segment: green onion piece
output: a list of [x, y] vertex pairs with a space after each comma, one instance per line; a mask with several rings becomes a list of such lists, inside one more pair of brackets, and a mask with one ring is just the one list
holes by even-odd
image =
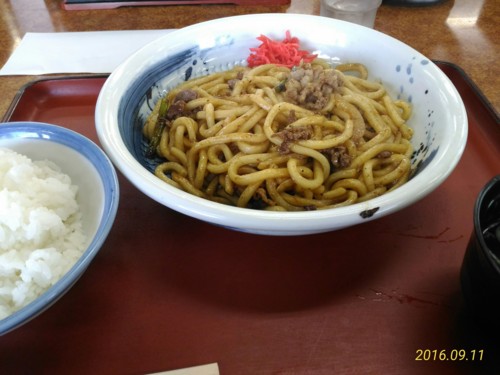
[[170, 105], [166, 98], [163, 98], [161, 103], [157, 120], [154, 131], [146, 152], [146, 157], [153, 157], [160, 142], [163, 131], [167, 123], [166, 115]]
[[286, 78], [283, 80], [274, 88], [276, 92], [280, 92], [278, 93], [285, 91], [286, 87], [286, 83], [288, 79], [289, 78]]

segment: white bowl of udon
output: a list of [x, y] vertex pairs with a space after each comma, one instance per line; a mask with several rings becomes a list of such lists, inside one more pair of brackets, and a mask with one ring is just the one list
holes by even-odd
[[[345, 22], [316, 16], [289, 14], [260, 14], [217, 19], [177, 30], [146, 45], [120, 65], [108, 78], [98, 98], [95, 117], [97, 131], [101, 144], [116, 166], [130, 182], [146, 195], [169, 208], [206, 222], [244, 232], [267, 235], [302, 235], [331, 231], [377, 219], [415, 203], [437, 188], [455, 168], [464, 150], [467, 137], [467, 115], [462, 101], [454, 85], [432, 61], [405, 44], [375, 30]], [[273, 53], [284, 54], [288, 59], [267, 60]]]

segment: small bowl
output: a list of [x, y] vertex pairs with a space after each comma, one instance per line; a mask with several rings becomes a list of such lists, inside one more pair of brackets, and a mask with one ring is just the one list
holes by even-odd
[[[149, 197], [172, 209], [210, 223], [245, 232], [269, 235], [301, 235], [331, 231], [359, 224], [385, 216], [413, 204], [433, 191], [448, 177], [458, 163], [466, 144], [468, 128], [467, 116], [464, 105], [457, 90], [445, 74], [430, 60], [404, 43], [375, 30], [352, 23], [319, 16], [292, 14], [257, 14], [217, 19], [177, 30], [146, 45], [121, 64], [109, 77], [101, 90], [97, 103], [95, 117], [97, 133], [103, 147], [115, 165], [133, 185]], [[344, 207], [302, 212], [280, 212], [234, 207], [210, 201], [187, 193], [165, 183], [153, 174], [154, 164], [144, 155], [147, 145], [142, 134], [143, 124], [157, 101], [163, 94], [189, 78], [229, 69], [237, 65], [245, 65], [251, 49], [261, 44], [257, 38], [262, 34], [276, 40], [282, 40], [287, 30], [301, 41], [301, 48], [315, 54], [335, 65], [341, 62], [359, 62], [367, 66], [370, 80], [381, 80], [394, 98], [400, 98], [411, 102], [414, 112], [408, 124], [415, 130], [411, 143], [415, 151], [411, 160], [415, 173], [409, 181], [398, 188], [374, 199]]]
[[83, 231], [86, 236], [86, 248], [81, 256], [65, 275], [35, 300], [0, 321], [0, 336], [26, 323], [47, 309], [66, 293], [83, 274], [102, 246], [112, 227], [117, 211], [119, 199], [119, 188], [116, 171], [107, 156], [97, 145], [87, 138], [71, 130], [58, 126], [44, 123], [28, 122], [0, 123], [0, 147], [10, 149], [33, 160], [48, 160], [54, 162], [60, 167], [62, 172], [70, 176], [73, 184], [78, 186], [77, 201], [81, 209]]
[[500, 175], [490, 180], [480, 192], [476, 200], [473, 213], [473, 229], [464, 258], [460, 274], [462, 289], [468, 309], [483, 320], [496, 325], [500, 329], [500, 228]]

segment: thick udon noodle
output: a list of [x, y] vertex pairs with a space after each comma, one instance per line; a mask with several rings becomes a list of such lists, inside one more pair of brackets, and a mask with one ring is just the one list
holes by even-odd
[[[165, 182], [200, 197], [235, 206], [288, 211], [319, 209], [344, 206], [374, 198], [396, 188], [408, 180], [411, 170], [410, 158], [413, 150], [410, 141], [413, 131], [405, 124], [412, 111], [409, 103], [391, 98], [381, 83], [367, 80], [367, 70], [362, 64], [344, 64], [334, 68], [341, 84], [328, 98], [324, 106], [318, 110], [307, 109], [287, 99], [284, 88], [291, 69], [266, 64], [255, 68], [242, 67], [190, 80], [168, 93], [156, 106], [144, 126], [144, 135], [151, 140], [159, 130], [161, 103], [168, 106], [181, 91], [188, 90], [196, 92], [196, 98], [186, 102], [185, 109], [189, 114], [163, 121], [164, 125], [153, 149], [165, 161], [157, 166], [155, 174]], [[312, 68], [333, 69], [318, 59], [312, 64]]]

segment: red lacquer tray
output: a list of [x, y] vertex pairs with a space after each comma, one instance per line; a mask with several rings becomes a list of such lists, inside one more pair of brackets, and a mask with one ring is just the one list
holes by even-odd
[[[500, 129], [497, 116], [474, 85], [458, 67], [445, 63], [438, 63], [455, 84], [466, 103], [470, 127], [467, 148], [457, 168], [442, 186], [426, 198], [401, 212], [349, 229], [318, 235], [288, 238], [259, 236], [235, 232], [186, 217], [156, 203], [141, 193], [120, 175], [121, 199], [117, 219], [106, 243], [85, 274], [57, 304], [31, 322], [0, 338], [0, 374], [140, 374], [218, 362], [221, 375], [256, 374], [466, 374], [499, 373], [499, 340], [492, 333], [480, 330], [468, 315], [462, 301], [459, 274], [464, 253], [472, 228], [472, 211], [475, 198], [484, 184], [500, 171]], [[81, 77], [37, 81], [21, 89], [3, 121], [35, 120], [59, 124], [75, 130], [97, 141], [93, 118], [96, 99], [105, 77]], [[432, 351], [451, 353], [458, 348], [466, 351], [468, 360], [440, 360]]]

